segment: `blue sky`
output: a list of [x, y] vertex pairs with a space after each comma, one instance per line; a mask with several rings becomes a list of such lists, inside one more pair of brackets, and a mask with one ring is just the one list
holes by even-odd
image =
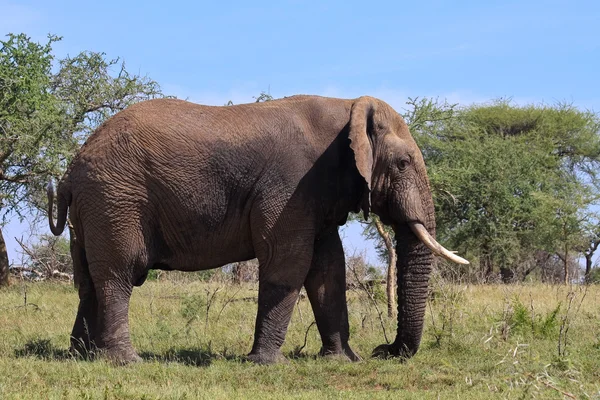
[[[354, 98], [364, 94], [379, 97], [401, 111], [408, 96], [433, 96], [464, 104], [483, 102], [500, 97], [510, 97], [519, 103], [568, 101], [580, 107], [600, 111], [600, 1], [429, 1], [411, 2], [389, 1], [254, 1], [250, 2], [156, 1], [28, 1], [0, 0], [0, 34], [23, 32], [42, 42], [49, 32], [65, 38], [54, 46], [58, 58], [85, 50], [102, 51], [109, 57], [123, 57], [129, 70], [147, 75], [160, 83], [165, 93], [202, 103], [219, 105], [231, 100], [235, 103], [248, 102], [262, 91], [269, 91], [275, 98], [300, 93]], [[349, 248], [367, 249], [370, 261], [377, 262], [372, 246], [363, 243], [356, 228], [347, 230], [345, 243]], [[15, 222], [8, 227], [6, 234], [11, 260], [18, 260], [12, 236], [20, 236], [22, 226]]]

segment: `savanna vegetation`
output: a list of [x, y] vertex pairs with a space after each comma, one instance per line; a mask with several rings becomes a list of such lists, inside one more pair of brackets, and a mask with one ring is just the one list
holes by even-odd
[[[600, 268], [594, 268], [595, 253], [600, 245], [599, 190], [600, 116], [564, 103], [519, 105], [506, 98], [483, 104], [461, 105], [428, 98], [413, 98], [401, 111], [424, 154], [434, 195], [439, 241], [472, 261], [464, 267], [439, 263], [431, 288], [423, 345], [417, 356], [403, 365], [396, 360], [373, 360], [368, 357], [373, 347], [393, 337], [395, 237], [373, 214], [367, 222], [357, 215], [350, 218], [363, 224], [365, 237], [375, 239], [384, 267], [366, 265], [360, 255], [347, 257], [352, 344], [367, 361], [355, 364], [316, 358], [319, 342], [308, 300], [300, 299], [283, 349], [292, 362], [267, 368], [245, 364], [242, 357], [251, 347], [255, 312], [257, 265], [252, 261], [226, 266], [222, 269], [190, 274], [152, 272], [149, 282], [134, 292], [131, 308], [132, 339], [146, 363], [118, 369], [106, 363], [77, 360], [66, 351], [76, 309], [76, 292], [69, 283], [47, 282], [56, 279], [70, 280], [69, 238], [48, 236], [45, 223], [22, 244], [24, 265], [14, 273], [9, 287], [9, 260], [0, 228], [0, 319], [0, 398], [107, 398], [286, 397], [314, 397], [316, 392], [325, 397], [391, 397], [390, 391], [401, 390], [404, 398], [465, 398], [500, 397], [575, 398], [599, 396], [600, 322], [600, 288], [583, 284], [600, 282]], [[129, 72], [123, 62], [92, 51], [57, 60], [51, 47], [61, 38], [50, 35], [46, 43], [36, 43], [24, 34], [10, 34], [0, 42], [0, 210], [3, 226], [12, 218], [45, 219], [45, 185], [51, 177], [59, 177], [89, 134], [108, 117], [135, 102], [164, 95], [157, 81]], [[272, 101], [270, 94], [261, 93], [254, 101]]]
[[16, 283], [0, 293], [0, 397], [22, 399], [97, 399], [270, 398], [453, 398], [470, 399], [493, 398], [597, 398], [600, 393], [600, 335], [600, 289], [597, 285], [501, 284], [449, 284], [438, 277], [433, 279], [421, 351], [409, 361], [370, 359], [369, 354], [375, 346], [393, 338], [395, 320], [386, 317], [384, 285], [377, 285], [370, 292], [357, 287], [349, 291], [351, 345], [366, 360], [358, 363], [316, 358], [320, 344], [308, 299], [301, 297], [294, 312], [283, 350], [290, 363], [266, 367], [245, 363], [243, 357], [252, 345], [257, 285], [249, 283], [236, 285], [215, 276], [208, 283], [195, 274], [169, 273], [168, 277], [149, 282], [134, 291], [130, 312], [132, 341], [146, 362], [126, 367], [114, 367], [101, 359], [92, 362], [74, 358], [68, 352], [69, 335], [77, 304], [77, 294], [70, 284], [46, 283]]

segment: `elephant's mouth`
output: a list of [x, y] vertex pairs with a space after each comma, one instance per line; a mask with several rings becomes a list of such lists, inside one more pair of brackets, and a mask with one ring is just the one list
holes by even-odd
[[429, 233], [423, 224], [419, 222], [409, 222], [408, 225], [412, 231], [423, 244], [427, 247], [435, 254], [439, 256], [443, 257], [448, 260], [460, 264], [469, 264], [469, 262], [463, 258], [455, 254], [455, 252], [448, 250], [439, 244]]

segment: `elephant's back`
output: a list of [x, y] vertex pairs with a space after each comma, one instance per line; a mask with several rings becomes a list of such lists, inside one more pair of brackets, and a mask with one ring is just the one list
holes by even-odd
[[253, 186], [265, 169], [264, 165], [274, 154], [263, 149], [273, 149], [273, 141], [266, 135], [262, 135], [258, 123], [240, 121], [246, 110], [235, 107], [221, 107], [205, 106], [174, 99], [158, 99], [138, 103], [117, 114], [100, 126], [88, 139], [71, 165], [69, 172], [70, 180], [78, 182], [73, 187], [75, 197], [82, 192], [102, 193], [103, 197], [119, 199], [129, 198], [136, 202], [156, 204], [164, 200], [151, 198], [159, 193], [164, 198], [181, 200], [181, 204], [170, 204], [179, 208], [211, 209], [218, 205], [238, 203], [238, 199], [247, 198]]
[[202, 122], [211, 118], [210, 107], [175, 99], [156, 99], [135, 104], [118, 113], [102, 124], [86, 141], [73, 161], [69, 169], [70, 176], [81, 175], [80, 171], [85, 171], [87, 176], [100, 176], [105, 172], [113, 172], [135, 176], [145, 167], [151, 167], [155, 164], [188, 157], [191, 155], [198, 156], [209, 151], [211, 134], [206, 129], [209, 124]]
[[[298, 144], [309, 139], [305, 136], [307, 132], [322, 131], [335, 125], [334, 136], [347, 121], [351, 101], [317, 96], [300, 95], [267, 102], [243, 104], [231, 106], [208, 106], [177, 99], [154, 99], [135, 104], [120, 112], [104, 123], [88, 140], [82, 151], [93, 153], [112, 150], [122, 152], [126, 146], [159, 154], [163, 149], [176, 151], [180, 154], [197, 151], [198, 147], [204, 148], [223, 143], [234, 146], [246, 146], [255, 143], [274, 145], [285, 142]], [[312, 126], [312, 124], [326, 123], [326, 126]]]
[[207, 106], [176, 99], [154, 99], [135, 104], [118, 113], [103, 124], [90, 136], [80, 152], [80, 157], [93, 157], [100, 158], [127, 153], [134, 155], [148, 154], [154, 157], [190, 154], [221, 144], [236, 145], [244, 145], [256, 140], [268, 140], [294, 122], [296, 118], [291, 107], [266, 107], [264, 103], [233, 106]]

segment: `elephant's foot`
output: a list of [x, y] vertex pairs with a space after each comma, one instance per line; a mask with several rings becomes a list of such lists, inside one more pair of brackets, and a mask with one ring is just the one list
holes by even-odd
[[91, 341], [86, 338], [81, 338], [71, 337], [69, 351], [72, 356], [76, 357], [80, 357], [87, 360], [92, 358], [96, 351], [96, 346]]
[[383, 344], [378, 346], [373, 350], [372, 355], [373, 358], [387, 359], [392, 358], [398, 358], [402, 362], [403, 362], [412, 357], [414, 353], [405, 348], [395, 346], [392, 344]]
[[322, 347], [319, 353], [319, 356], [323, 357], [336, 359], [347, 360], [354, 362], [362, 361], [362, 358], [358, 355], [351, 349], [349, 345], [345, 345], [341, 351], [339, 348], [331, 349]]
[[105, 348], [99, 350], [99, 354], [110, 362], [115, 365], [122, 366], [127, 365], [133, 363], [141, 362], [142, 359], [135, 351], [131, 346], [113, 346], [115, 347]]
[[254, 363], [261, 365], [269, 365], [279, 363], [289, 363], [289, 360], [278, 350], [275, 352], [252, 352], [247, 356], [248, 360]]

